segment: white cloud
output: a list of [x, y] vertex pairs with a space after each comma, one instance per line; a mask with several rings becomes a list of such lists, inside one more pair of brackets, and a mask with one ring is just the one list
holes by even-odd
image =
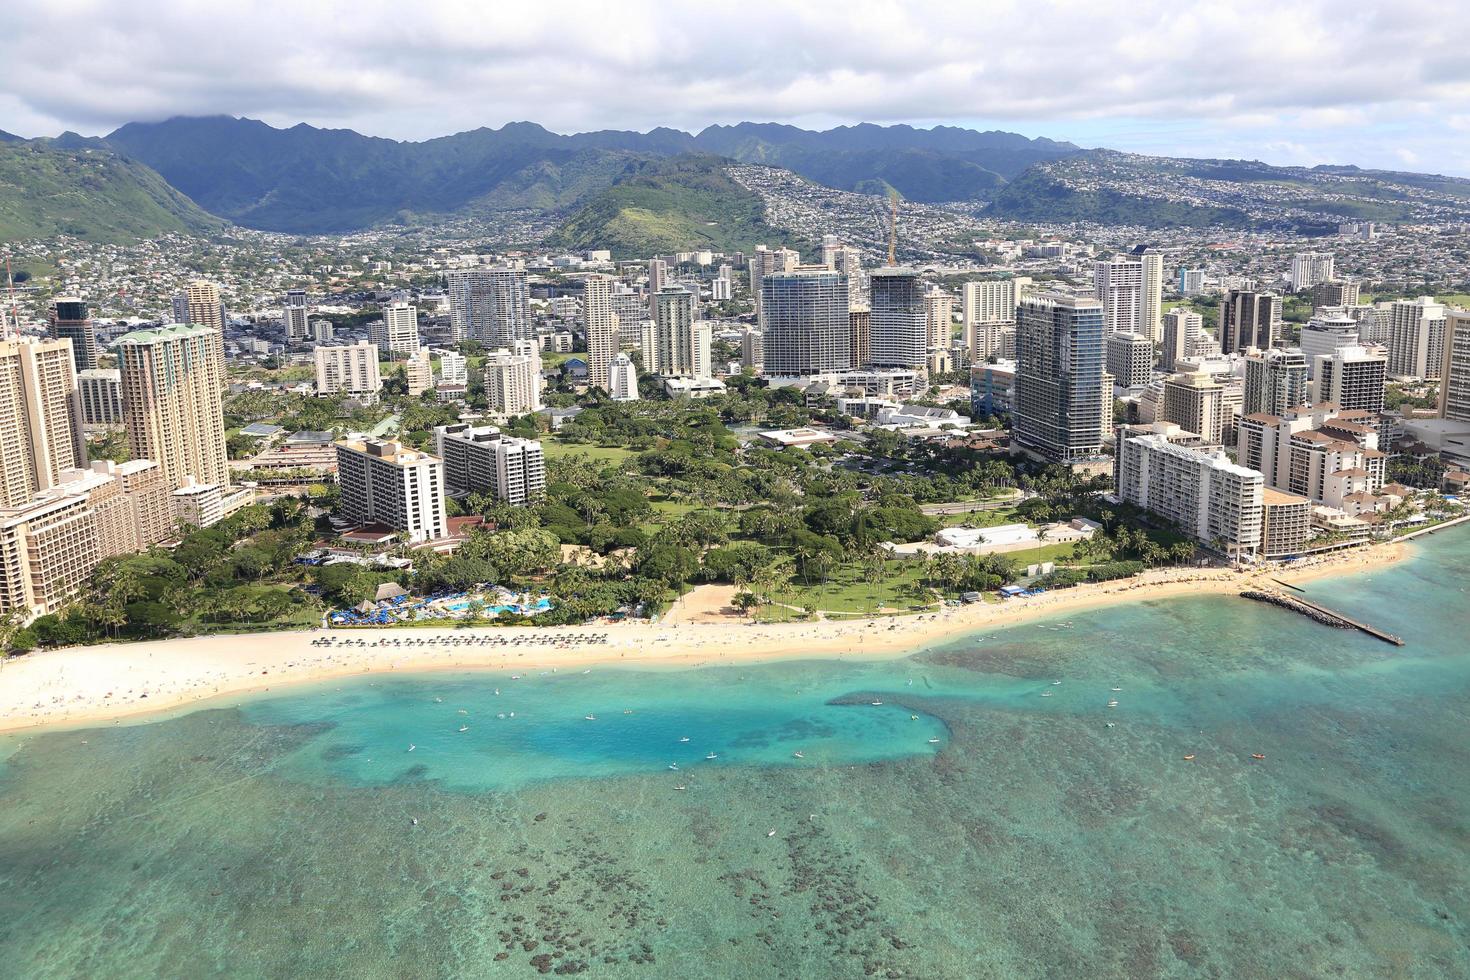
[[[650, 0], [537, 4], [451, 0], [326, 2], [150, 0], [50, 0], [6, 10], [7, 48], [0, 75], [0, 127], [34, 135], [69, 128], [97, 134], [129, 120], [212, 113], [247, 115], [278, 124], [349, 126], [370, 134], [419, 139], [522, 118], [562, 131], [671, 125], [688, 129], [744, 119], [805, 122], [984, 121], [1030, 133], [1084, 134], [1117, 119], [1170, 123], [1228, 130], [1213, 146], [1301, 143], [1314, 159], [1396, 120], [1417, 116], [1422, 129], [1413, 148], [1427, 167], [1459, 154], [1438, 147], [1434, 123], [1470, 105], [1470, 64], [1463, 56], [1470, 28], [1452, 0], [1292, 0], [1243, 0], [1230, 4], [1192, 0], [1134, 0], [1123, 17], [1115, 5], [1069, 0], [908, 0], [814, 0], [793, 4], [679, 4]], [[1363, 151], [1374, 160], [1394, 156], [1388, 148], [1363, 139]]]

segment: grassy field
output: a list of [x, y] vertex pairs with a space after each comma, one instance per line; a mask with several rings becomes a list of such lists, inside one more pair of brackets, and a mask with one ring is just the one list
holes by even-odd
[[580, 454], [591, 457], [595, 462], [624, 463], [634, 455], [632, 451], [619, 447], [606, 447], [589, 444], [573, 443], [565, 443], [553, 436], [541, 439], [544, 455], [549, 458]]
[[[864, 580], [862, 569], [856, 565], [843, 565], [830, 573], [826, 585], [816, 580], [809, 589], [798, 577], [789, 588], [776, 596], [779, 602], [799, 608], [810, 602], [823, 612], [844, 613], [860, 615], [885, 607], [906, 610], [919, 601], [908, 590], [921, 574], [917, 563], [889, 561], [886, 565], [886, 575], [882, 582], [871, 586]], [[800, 617], [800, 612], [777, 606], [758, 609], [757, 617], [763, 621], [783, 621]]]

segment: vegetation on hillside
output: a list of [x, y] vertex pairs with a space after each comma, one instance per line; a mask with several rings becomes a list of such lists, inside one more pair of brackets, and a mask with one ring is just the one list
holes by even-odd
[[145, 165], [97, 148], [63, 149], [42, 141], [0, 141], [0, 241], [66, 235], [97, 241], [123, 241], [172, 233], [203, 233], [221, 228], [225, 223], [206, 213]]
[[616, 258], [634, 258], [680, 250], [704, 248], [732, 250], [752, 248], [755, 244], [788, 242], [790, 238], [766, 223], [764, 208], [759, 196], [736, 183], [725, 171], [725, 161], [712, 157], [680, 157], [632, 166], [613, 185], [590, 200], [554, 233], [550, 244], [571, 249], [608, 248]]

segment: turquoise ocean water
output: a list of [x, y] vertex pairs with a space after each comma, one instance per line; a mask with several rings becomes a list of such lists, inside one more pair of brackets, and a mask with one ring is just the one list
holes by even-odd
[[1143, 603], [981, 634], [887, 663], [816, 661], [740, 667], [425, 675], [335, 682], [144, 724], [0, 739], [0, 977], [525, 977], [542, 973], [616, 977], [1470, 977], [1470, 533], [1460, 529], [1433, 538], [1392, 569], [1312, 584], [1318, 600], [1406, 637], [1401, 649], [1237, 599], [1217, 596]]

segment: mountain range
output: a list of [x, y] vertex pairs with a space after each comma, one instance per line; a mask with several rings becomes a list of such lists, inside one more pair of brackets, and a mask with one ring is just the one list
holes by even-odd
[[898, 195], [922, 203], [958, 203], [997, 217], [1031, 221], [1093, 221], [1147, 225], [1327, 228], [1340, 219], [1401, 220], [1470, 216], [1470, 180], [1339, 168], [1283, 168], [1247, 161], [1202, 161], [1123, 154], [1002, 132], [862, 124], [817, 132], [768, 122], [708, 127], [695, 135], [663, 127], [646, 133], [609, 130], [562, 136], [525, 121], [417, 142], [404, 142], [300, 124], [283, 130], [252, 119], [215, 116], [126, 124], [102, 139], [75, 135], [29, 141], [0, 132], [0, 239], [67, 233], [104, 239], [211, 230], [224, 221], [255, 229], [295, 234], [330, 234], [508, 212], [532, 214], [559, 225], [550, 242], [561, 247], [610, 247], [620, 254], [643, 254], [683, 246], [744, 247], [782, 234], [768, 223], [761, 200], [722, 171], [730, 161], [783, 168], [820, 185], [861, 193]]

